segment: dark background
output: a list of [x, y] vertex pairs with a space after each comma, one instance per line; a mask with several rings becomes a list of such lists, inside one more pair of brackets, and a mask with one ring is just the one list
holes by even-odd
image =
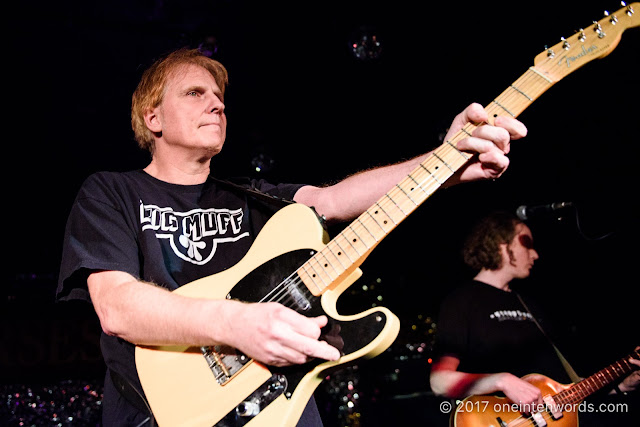
[[[228, 137], [223, 153], [213, 161], [216, 176], [251, 175], [277, 180], [323, 184], [371, 166], [397, 161], [436, 147], [454, 116], [473, 101], [486, 105], [532, 66], [535, 55], [620, 6], [614, 1], [461, 2], [357, 1], [292, 2], [153, 0], [93, 2], [40, 0], [19, 4], [6, 14], [5, 97], [5, 199], [8, 261], [0, 306], [3, 312], [2, 377], [10, 383], [95, 375], [103, 366], [94, 340], [98, 329], [92, 313], [82, 307], [62, 308], [53, 304], [65, 220], [78, 188], [90, 173], [101, 170], [127, 170], [146, 166], [149, 156], [138, 149], [129, 126], [130, 97], [142, 72], [158, 55], [185, 45], [196, 47], [208, 36], [216, 37], [216, 59], [222, 60], [231, 74], [227, 95]], [[474, 221], [489, 210], [570, 201], [577, 208], [530, 222], [540, 257], [530, 279], [521, 284], [556, 314], [563, 337], [560, 347], [580, 374], [587, 376], [630, 352], [640, 341], [638, 334], [638, 231], [637, 172], [639, 111], [640, 29], [626, 30], [618, 47], [606, 58], [593, 61], [555, 85], [519, 117], [528, 127], [529, 136], [512, 144], [511, 166], [499, 181], [473, 183], [438, 192], [389, 236], [363, 264], [364, 276], [341, 298], [343, 312], [359, 312], [377, 303], [391, 308], [403, 321], [399, 339], [375, 365], [362, 363], [359, 373], [347, 372], [348, 377], [365, 378], [362, 396], [405, 396], [426, 391], [429, 354], [440, 298], [468, 274], [458, 258], [461, 241]], [[376, 58], [359, 59], [349, 46], [364, 34], [375, 34], [381, 44]], [[255, 172], [255, 158], [272, 160], [261, 173]], [[330, 396], [341, 395], [344, 385], [337, 385]]]

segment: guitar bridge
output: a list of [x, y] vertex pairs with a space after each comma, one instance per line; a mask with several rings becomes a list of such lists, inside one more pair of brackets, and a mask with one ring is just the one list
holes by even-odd
[[222, 354], [220, 351], [220, 346], [203, 346], [201, 349], [203, 355], [217, 382], [221, 385], [223, 385], [230, 380], [232, 376], [246, 365], [250, 360], [247, 356], [241, 353], [233, 354]]

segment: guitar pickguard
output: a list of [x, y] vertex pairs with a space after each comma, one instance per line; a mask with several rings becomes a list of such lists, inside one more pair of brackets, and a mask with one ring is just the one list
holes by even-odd
[[[305, 262], [316, 252], [312, 249], [299, 249], [279, 256], [258, 267], [238, 282], [228, 294], [227, 298], [240, 300], [244, 302], [263, 302], [276, 301], [281, 302], [298, 312], [309, 317], [324, 315], [328, 317], [328, 324], [324, 327], [320, 338], [337, 347], [343, 355], [350, 354], [362, 349], [384, 330], [387, 316], [382, 312], [373, 312], [362, 318], [346, 321], [337, 320], [325, 312], [318, 297], [311, 294], [293, 271]], [[216, 426], [242, 426], [258, 414], [276, 397], [282, 394], [289, 399], [304, 376], [324, 361], [315, 360], [305, 364], [282, 367], [267, 366], [272, 375], [259, 389], [248, 395], [234, 410], [229, 412]]]

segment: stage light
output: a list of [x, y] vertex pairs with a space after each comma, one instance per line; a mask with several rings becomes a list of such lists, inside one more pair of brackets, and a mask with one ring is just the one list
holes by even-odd
[[258, 153], [251, 159], [251, 164], [255, 171], [259, 173], [264, 173], [268, 172], [272, 169], [275, 164], [275, 160], [269, 155], [265, 153]]
[[365, 61], [378, 59], [382, 53], [382, 42], [377, 30], [375, 28], [367, 26], [362, 26], [352, 33], [349, 41], [350, 49], [356, 59]]

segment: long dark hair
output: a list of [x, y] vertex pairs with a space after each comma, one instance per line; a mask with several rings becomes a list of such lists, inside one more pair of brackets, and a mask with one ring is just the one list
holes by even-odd
[[514, 215], [508, 212], [500, 211], [494, 211], [489, 214], [476, 223], [472, 230], [465, 240], [462, 251], [462, 256], [466, 265], [473, 269], [478, 271], [482, 269], [495, 270], [501, 267], [502, 257], [500, 251], [500, 244], [506, 243], [510, 243], [516, 235], [516, 226], [523, 222]]

